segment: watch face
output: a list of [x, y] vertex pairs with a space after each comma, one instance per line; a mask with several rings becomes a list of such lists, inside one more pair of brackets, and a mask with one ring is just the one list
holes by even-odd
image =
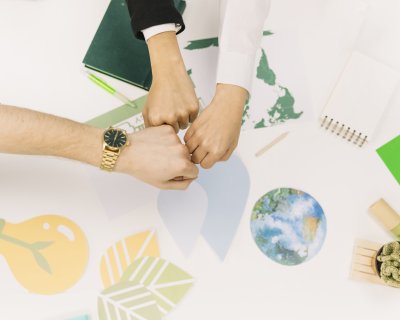
[[108, 129], [104, 134], [104, 140], [107, 145], [114, 148], [120, 148], [124, 146], [127, 142], [127, 137], [126, 135], [123, 131], [115, 129]]

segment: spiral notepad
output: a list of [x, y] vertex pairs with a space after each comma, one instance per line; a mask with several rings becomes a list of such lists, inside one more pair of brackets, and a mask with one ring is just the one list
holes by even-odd
[[370, 140], [388, 103], [392, 96], [397, 86], [399, 78], [399, 74], [385, 65], [358, 52], [354, 52], [346, 66], [328, 101], [327, 105], [320, 118], [321, 126], [340, 137], [361, 147]]

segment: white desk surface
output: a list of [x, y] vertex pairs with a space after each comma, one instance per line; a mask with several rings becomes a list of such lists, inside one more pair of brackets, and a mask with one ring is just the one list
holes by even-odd
[[[52, 296], [30, 295], [15, 281], [4, 259], [0, 257], [0, 318], [6, 320], [58, 320], [88, 312], [96, 320], [96, 297], [102, 286], [99, 271], [99, 261], [106, 248], [124, 236], [152, 227], [156, 228], [163, 257], [184, 268], [196, 278], [195, 286], [168, 318], [176, 320], [218, 319], [377, 319], [392, 316], [397, 308], [400, 291], [386, 287], [367, 284], [348, 280], [354, 238], [361, 238], [383, 243], [391, 240], [383, 229], [367, 215], [367, 207], [382, 196], [400, 212], [400, 188], [374, 151], [377, 147], [399, 134], [400, 89], [391, 102], [372, 143], [360, 150], [320, 131], [317, 125], [310, 124], [292, 131], [288, 138], [260, 158], [255, 158], [254, 153], [284, 129], [278, 128], [248, 131], [243, 134], [237, 151], [249, 170], [251, 181], [250, 195], [241, 223], [225, 261], [221, 263], [201, 237], [189, 259], [183, 256], [159, 218], [155, 202], [110, 222], [88, 178], [85, 166], [78, 163], [58, 159], [0, 155], [0, 216], [12, 222], [22, 221], [37, 215], [50, 213], [65, 215], [78, 223], [86, 233], [90, 246], [90, 262], [86, 272], [78, 284], [63, 294]], [[0, 102], [8, 104], [28, 107], [81, 121], [85, 121], [121, 104], [112, 97], [100, 90], [81, 75], [81, 62], [109, 2], [105, 0], [0, 0]], [[311, 97], [317, 115], [320, 111], [355, 41], [366, 11], [379, 3], [398, 8], [397, 1], [365, 0], [274, 0], [267, 28], [283, 27], [297, 31], [302, 47]], [[259, 251], [251, 236], [249, 222], [252, 206], [266, 191], [283, 186], [291, 186], [311, 193], [324, 208], [328, 224], [328, 234], [321, 252], [309, 262], [295, 267], [285, 267], [272, 262]], [[387, 54], [387, 63], [396, 67], [396, 49], [400, 50], [398, 41], [389, 41], [394, 49], [388, 50], [383, 40], [369, 43], [364, 39], [360, 47], [376, 56]], [[120, 83], [119, 88], [132, 98], [142, 96], [142, 90]], [[186, 14], [187, 22], [199, 19], [190, 2]], [[156, 189], [146, 188], [147, 192], [157, 193]]]

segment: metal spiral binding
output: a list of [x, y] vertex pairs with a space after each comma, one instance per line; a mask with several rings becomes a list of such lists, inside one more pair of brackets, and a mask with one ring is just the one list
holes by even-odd
[[341, 137], [349, 142], [353, 142], [354, 145], [359, 145], [357, 146], [362, 147], [365, 143], [366, 142], [368, 137], [360, 132], [353, 130], [349, 127], [344, 124], [340, 123], [332, 118], [326, 116], [322, 118], [321, 127], [326, 129], [324, 130], [328, 131], [330, 128], [332, 133], [336, 133], [337, 136]]

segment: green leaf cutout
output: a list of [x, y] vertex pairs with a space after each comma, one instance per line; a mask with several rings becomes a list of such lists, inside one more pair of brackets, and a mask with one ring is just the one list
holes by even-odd
[[42, 269], [50, 274], [52, 273], [51, 270], [50, 266], [47, 261], [44, 257], [44, 256], [39, 253], [38, 251], [34, 250], [33, 249], [32, 253], [37, 263]]
[[2, 233], [2, 231], [6, 223], [7, 222], [3, 219], [0, 219], [0, 233]]
[[42, 242], [36, 242], [32, 244], [31, 243], [31, 248], [35, 250], [40, 250], [44, 249], [48, 247], [54, 243], [53, 241], [44, 241]]
[[160, 311], [165, 315], [171, 311], [182, 299], [193, 285], [194, 280], [191, 275], [190, 275], [175, 265], [163, 259], [154, 257], [142, 257], [142, 258], [135, 260], [126, 270], [121, 279], [121, 283], [132, 283], [144, 285], [154, 296]]
[[129, 282], [122, 282], [112, 286], [101, 293], [98, 298], [98, 308], [99, 320], [114, 320], [118, 319], [135, 320], [162, 320], [162, 315], [157, 306], [156, 300], [153, 294], [142, 285]]

